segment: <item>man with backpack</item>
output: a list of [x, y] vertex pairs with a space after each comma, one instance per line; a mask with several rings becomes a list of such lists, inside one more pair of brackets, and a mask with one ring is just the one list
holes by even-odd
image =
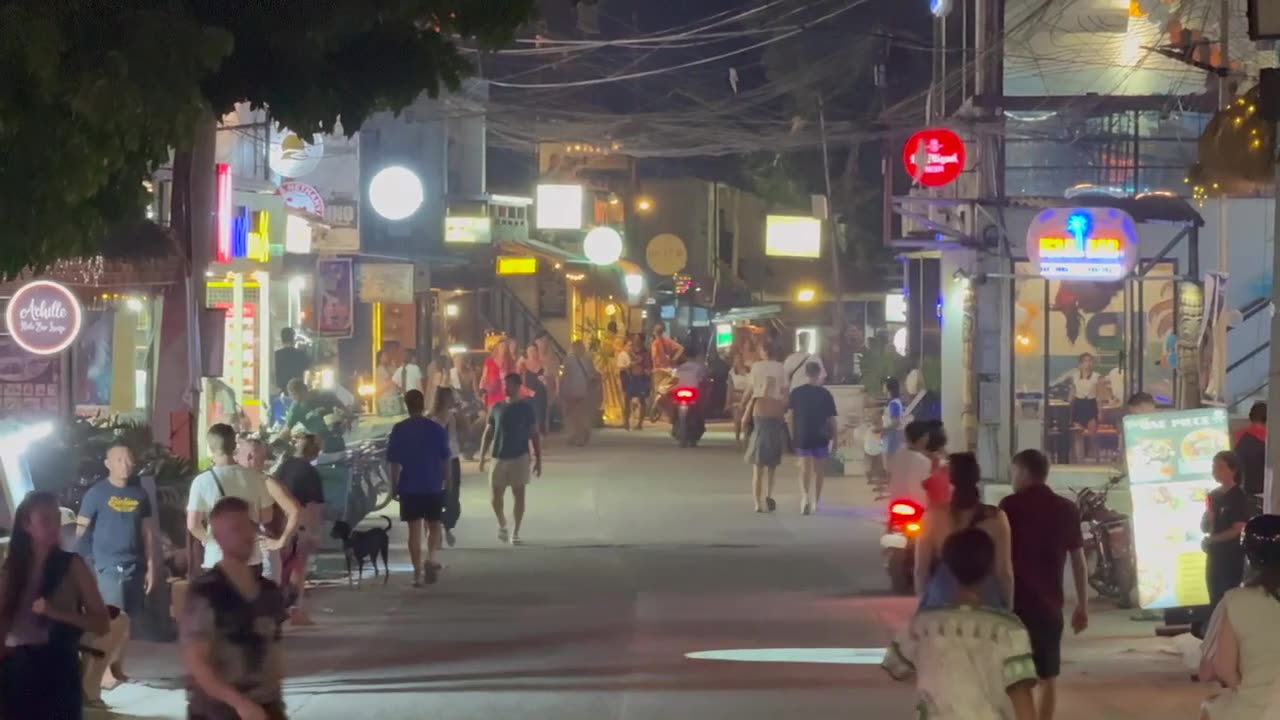
[[783, 371], [788, 381], [788, 389], [793, 390], [811, 383], [805, 371], [806, 365], [811, 362], [816, 363], [819, 367], [818, 385], [826, 379], [826, 372], [821, 359], [810, 351], [810, 341], [811, 335], [807, 333], [802, 333], [796, 335], [796, 344], [797, 350], [788, 356], [783, 364]]

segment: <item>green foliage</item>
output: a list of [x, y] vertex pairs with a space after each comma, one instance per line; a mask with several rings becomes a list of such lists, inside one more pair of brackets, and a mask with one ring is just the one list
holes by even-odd
[[269, 107], [275, 119], [300, 133], [331, 132], [341, 118], [344, 131], [354, 133], [371, 112], [402, 109], [422, 93], [456, 87], [470, 67], [455, 44], [460, 37], [484, 47], [505, 43], [535, 13], [536, 0], [364, 0], [241, 2], [198, 2], [194, 0], [152, 0], [124, 3], [13, 0], [0, 6], [0, 215], [7, 220], [0, 234], [0, 276], [11, 276], [28, 267], [40, 269], [61, 258], [98, 254], [115, 231], [141, 224], [151, 197], [142, 182], [176, 150], [189, 147], [193, 130], [209, 110], [221, 116], [239, 102]]

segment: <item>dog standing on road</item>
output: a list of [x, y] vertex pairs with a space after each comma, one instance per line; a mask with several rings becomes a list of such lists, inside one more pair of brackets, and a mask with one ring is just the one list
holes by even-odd
[[[372, 528], [361, 530], [353, 530], [348, 522], [342, 521], [335, 522], [332, 528], [331, 536], [342, 541], [349, 585], [357, 585], [361, 583], [366, 557], [371, 561], [375, 579], [378, 575], [377, 561], [379, 554], [382, 558], [384, 586], [389, 582], [389, 568], [388, 564], [389, 546], [389, 531], [393, 524], [390, 517], [382, 514], [382, 519], [386, 521], [386, 528]], [[353, 582], [351, 571], [353, 558], [357, 566], [357, 576]]]

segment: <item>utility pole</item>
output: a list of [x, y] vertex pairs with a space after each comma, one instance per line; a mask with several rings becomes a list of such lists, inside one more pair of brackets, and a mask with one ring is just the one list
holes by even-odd
[[832, 321], [835, 331], [833, 338], [834, 361], [830, 372], [833, 378], [845, 367], [845, 350], [843, 343], [845, 324], [838, 235], [834, 211], [828, 141], [826, 128], [824, 102], [820, 94], [817, 101], [826, 199], [826, 224], [830, 242], [830, 252], [832, 267], [832, 282], [833, 306]]
[[[1227, 110], [1232, 100], [1229, 46], [1231, 6], [1230, 0], [1220, 0], [1220, 35], [1221, 65], [1224, 70], [1219, 76], [1219, 111]], [[1212, 319], [1215, 331], [1214, 336], [1215, 349], [1212, 386], [1216, 388], [1216, 396], [1225, 406], [1229, 401], [1227, 390], [1227, 330], [1224, 313], [1220, 308], [1219, 316]], [[1229, 262], [1228, 239], [1229, 233], [1228, 198], [1225, 192], [1218, 199], [1218, 249], [1217, 270], [1221, 283], [1229, 282]], [[1210, 299], [1205, 298], [1207, 305]]]

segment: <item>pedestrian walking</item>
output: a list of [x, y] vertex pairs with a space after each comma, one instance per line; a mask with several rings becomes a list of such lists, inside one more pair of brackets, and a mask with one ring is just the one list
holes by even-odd
[[[498, 539], [518, 546], [522, 542], [520, 534], [526, 507], [526, 490], [533, 477], [540, 477], [542, 472], [542, 446], [534, 410], [522, 396], [521, 375], [513, 373], [506, 376], [505, 389], [506, 399], [492, 408], [481, 444], [480, 472], [484, 471], [491, 454], [494, 461], [490, 474], [492, 505], [498, 525]], [[509, 534], [505, 506], [505, 494], [509, 487], [513, 497], [514, 524]], [[533, 453], [532, 466], [530, 462], [530, 447]]]
[[460, 496], [461, 462], [459, 419], [459, 404], [453, 389], [449, 387], [439, 387], [436, 392], [429, 417], [445, 429], [448, 437], [450, 460], [449, 474], [446, 479], [445, 504], [442, 519], [445, 543], [450, 547], [456, 546], [455, 529], [461, 513]]
[[[212, 464], [210, 468], [193, 479], [187, 504], [187, 529], [204, 546], [202, 566], [206, 570], [214, 567], [222, 557], [222, 551], [216, 538], [209, 533], [208, 518], [215, 505], [225, 497], [237, 497], [246, 502], [251, 509], [255, 525], [262, 526], [271, 522], [274, 503], [261, 473], [237, 463], [235, 459], [237, 444], [236, 433], [230, 425], [219, 423], [210, 427], [206, 439]], [[263, 573], [263, 560], [260, 543], [256, 543], [248, 561], [258, 573]], [[268, 545], [278, 550], [274, 541]]]
[[285, 602], [278, 585], [254, 572], [253, 561], [258, 548], [256, 508], [241, 497], [229, 496], [219, 499], [208, 514], [211, 539], [220, 552], [213, 568], [192, 580], [180, 624], [181, 650], [190, 678], [188, 693], [188, 719], [193, 720], [283, 720], [287, 717], [283, 697], [283, 667], [278, 618], [283, 614]]
[[492, 349], [490, 357], [485, 360], [480, 381], [480, 391], [484, 398], [487, 407], [491, 408], [505, 399], [504, 384], [506, 375], [516, 371], [516, 360], [511, 354], [510, 345], [505, 338], [495, 343]]
[[1016, 615], [987, 604], [986, 598], [993, 571], [998, 565], [996, 544], [988, 533], [976, 528], [966, 528], [947, 537], [941, 552], [942, 567], [957, 582], [954, 603], [942, 607], [921, 609], [888, 649], [882, 667], [897, 681], [915, 680], [918, 699], [916, 716], [933, 720], [966, 720], [991, 719], [1036, 720], [1032, 690], [1037, 680], [1028, 633]]
[[110, 630], [110, 616], [89, 566], [78, 556], [60, 549], [61, 519], [57, 497], [50, 493], [32, 491], [17, 507], [6, 560], [0, 574], [0, 629], [5, 639], [5, 651], [0, 662], [0, 717], [18, 720], [79, 720], [82, 716], [82, 679], [79, 659], [81, 636], [87, 632], [105, 636]]
[[804, 368], [808, 383], [791, 390], [788, 404], [791, 420], [792, 436], [799, 467], [799, 483], [802, 497], [801, 514], [808, 515], [820, 506], [825, 476], [825, 466], [831, 454], [831, 447], [837, 432], [837, 412], [834, 399], [830, 391], [821, 385], [823, 369], [819, 362], [808, 362]]
[[1088, 586], [1079, 513], [1073, 501], [1056, 494], [1047, 484], [1049, 465], [1047, 457], [1039, 450], [1029, 449], [1017, 453], [1012, 460], [1013, 494], [1003, 499], [1001, 505], [1008, 518], [1013, 547], [1014, 611], [1029, 633], [1038, 684], [1039, 720], [1052, 720], [1056, 709], [1056, 679], [1060, 674], [1064, 600], [1064, 572], [1066, 561], [1070, 558], [1076, 602], [1070, 622], [1075, 633], [1083, 632], [1088, 626]]
[[282, 549], [292, 542], [301, 523], [301, 506], [288, 488], [265, 470], [269, 454], [266, 444], [258, 436], [249, 436], [237, 443], [236, 460], [239, 465], [256, 473], [259, 479], [263, 483], [272, 502], [269, 518], [262, 524], [260, 541], [263, 560], [263, 575], [279, 584], [283, 582]]
[[592, 423], [592, 401], [596, 398], [600, 382], [599, 376], [581, 339], [572, 342], [570, 355], [565, 363], [560, 384], [560, 391], [565, 410], [569, 444], [576, 446], [584, 446], [589, 443]]
[[773, 497], [777, 468], [780, 464], [787, 445], [787, 431], [785, 420], [789, 387], [782, 365], [780, 348], [775, 344], [768, 347], [767, 358], [756, 362], [751, 368], [751, 382], [744, 410], [744, 416], [748, 434], [745, 461], [752, 466], [752, 487], [755, 512], [773, 511], [776, 507]]
[[922, 528], [915, 555], [915, 586], [922, 608], [942, 607], [953, 603], [961, 584], [950, 572], [945, 563], [939, 562], [946, 539], [966, 529], [978, 529], [990, 536], [995, 548], [994, 569], [981, 587], [984, 605], [1008, 610], [1012, 608], [1014, 596], [1014, 574], [1011, 555], [1011, 535], [1008, 517], [999, 508], [982, 503], [980, 490], [981, 470], [973, 453], [953, 453], [948, 461], [952, 490], [949, 503], [928, 508], [921, 521]]
[[726, 394], [726, 413], [734, 421], [735, 443], [740, 446], [742, 441], [742, 412], [750, 383], [750, 372], [743, 352], [733, 353], [731, 357], [732, 364], [728, 378], [728, 386]]
[[[649, 412], [650, 398], [652, 390], [652, 358], [649, 352], [645, 349], [643, 335], [637, 334], [633, 336], [629, 347], [618, 353], [617, 362], [620, 372], [624, 398], [623, 409], [623, 419], [624, 429], [632, 429], [631, 423], [632, 413], [636, 413], [636, 430], [643, 430], [645, 416]], [[633, 409], [634, 404], [639, 409]]]
[[[443, 519], [446, 487], [452, 457], [445, 428], [425, 415], [425, 399], [420, 391], [410, 390], [403, 398], [410, 417], [394, 425], [390, 434], [386, 457], [390, 464], [392, 493], [399, 499], [401, 520], [409, 524], [408, 548], [413, 569], [413, 587], [435, 583], [442, 565], [435, 559], [443, 538]], [[422, 539], [424, 523], [427, 531], [427, 556], [424, 564], [422, 557]]]
[[1206, 554], [1206, 581], [1209, 592], [1211, 607], [1215, 607], [1227, 591], [1239, 585], [1243, 581], [1245, 557], [1239, 538], [1247, 522], [1254, 514], [1252, 501], [1241, 485], [1241, 466], [1239, 458], [1233, 451], [1223, 451], [1215, 455], [1213, 462], [1213, 478], [1220, 486], [1209, 493], [1208, 506], [1202, 520], [1202, 531], [1207, 534], [1202, 546]]
[[281, 550], [281, 573], [279, 583], [285, 596], [290, 622], [297, 626], [307, 626], [315, 624], [304, 603], [306, 578], [309, 560], [319, 548], [321, 537], [325, 503], [323, 480], [314, 463], [321, 451], [320, 440], [313, 434], [308, 433], [296, 436], [293, 456], [285, 459], [275, 471], [275, 479], [289, 492], [301, 509], [297, 531]]
[[[132, 449], [126, 444], [118, 440], [108, 448], [104, 463], [109, 475], [91, 487], [82, 500], [77, 520], [77, 534], [80, 538], [81, 555], [89, 560], [95, 572], [99, 591], [105, 603], [118, 609], [131, 618], [141, 617], [148, 597], [155, 584], [160, 557], [151, 500], [135, 473], [135, 462]], [[129, 680], [123, 666], [123, 647], [120, 654], [112, 658], [101, 680], [101, 689], [110, 690]]]
[[788, 382], [788, 389], [793, 390], [809, 383], [807, 372], [807, 366], [811, 361], [819, 366], [819, 385], [826, 379], [825, 367], [820, 357], [812, 353], [810, 345], [811, 336], [808, 332], [796, 335], [796, 351], [790, 354], [783, 363], [783, 370]]
[[892, 459], [903, 446], [905, 426], [909, 424], [907, 420], [904, 406], [900, 396], [900, 386], [898, 380], [893, 377], [888, 377], [883, 384], [883, 388], [888, 400], [883, 411], [881, 425], [881, 431], [885, 457]]
[[522, 375], [524, 385], [529, 391], [530, 399], [538, 419], [540, 433], [545, 435], [548, 429], [549, 407], [549, 390], [545, 381], [546, 369], [537, 343], [532, 343], [526, 349], [525, 356], [519, 361], [519, 371]]
[[1250, 575], [1243, 586], [1227, 591], [1211, 617], [1202, 649], [1199, 677], [1203, 681], [1216, 683], [1222, 690], [1202, 705], [1202, 720], [1273, 720], [1277, 706], [1277, 693], [1280, 689], [1280, 644], [1275, 643], [1272, 629], [1280, 626], [1280, 515], [1261, 515], [1250, 520], [1243, 531], [1242, 544], [1249, 563]]

